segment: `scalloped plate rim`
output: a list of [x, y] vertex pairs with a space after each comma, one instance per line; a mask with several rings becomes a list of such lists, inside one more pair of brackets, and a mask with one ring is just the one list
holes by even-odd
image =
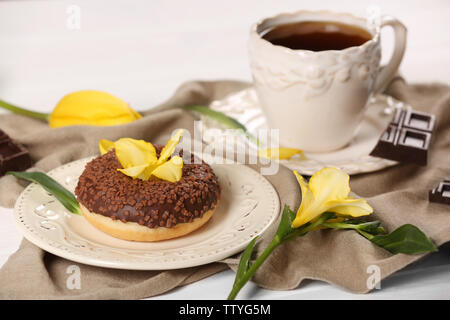
[[[198, 266], [218, 261], [231, 256], [243, 250], [253, 238], [265, 232], [276, 219], [280, 213], [280, 203], [277, 191], [267, 179], [252, 169], [244, 165], [236, 164], [248, 173], [253, 172], [253, 176], [259, 176], [260, 178], [258, 182], [262, 182], [268, 190], [272, 190], [272, 199], [274, 205], [268, 221], [260, 230], [245, 241], [242, 241], [231, 248], [215, 254], [206, 254], [193, 260], [179, 262], [160, 262], [156, 263], [152, 262], [128, 262], [124, 261], [120, 262], [106, 259], [96, 258], [78, 253], [68, 252], [63, 249], [53, 246], [50, 239], [41, 239], [30, 231], [21, 219], [21, 213], [24, 208], [20, 207], [23, 202], [29, 198], [29, 194], [34, 192], [39, 186], [34, 183], [29, 184], [23, 191], [18, 198], [14, 207], [14, 219], [19, 229], [27, 240], [44, 250], [60, 257], [76, 262], [89, 265], [114, 269], [135, 270], [167, 270], [185, 268]], [[73, 161], [58, 167], [48, 172], [49, 175], [54, 177], [57, 172], [63, 170], [67, 167], [93, 159], [95, 157], [88, 157], [82, 159]], [[226, 172], [234, 174], [238, 171], [234, 169]], [[72, 215], [69, 213], [61, 206], [65, 214]], [[120, 251], [120, 247], [112, 249]], [[231, 165], [223, 165], [226, 166], [235, 166], [235, 164]], [[27, 214], [33, 215], [33, 213], [28, 212]], [[236, 241], [241, 238], [237, 238]]]

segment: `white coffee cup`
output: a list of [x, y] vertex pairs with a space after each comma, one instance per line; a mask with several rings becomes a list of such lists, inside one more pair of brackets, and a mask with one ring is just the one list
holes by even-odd
[[[294, 13], [281, 14], [273, 17], [264, 19], [252, 26], [249, 42], [250, 63], [256, 92], [267, 119], [269, 127], [280, 130], [280, 144], [284, 147], [298, 148], [311, 152], [323, 152], [335, 150], [343, 147], [351, 141], [363, 117], [366, 105], [371, 95], [383, 91], [395, 74], [403, 57], [406, 45], [406, 29], [402, 23], [390, 16], [382, 16], [378, 22], [359, 17], [346, 13], [338, 13], [327, 11], [299, 11]], [[373, 38], [361, 45], [340, 50], [312, 51], [306, 50], [295, 50], [274, 44], [262, 38], [265, 32], [277, 26], [302, 21], [312, 21], [337, 22], [361, 28], [369, 32]], [[380, 29], [385, 26], [392, 26], [395, 37], [395, 46], [389, 64], [380, 68], [381, 49]]]

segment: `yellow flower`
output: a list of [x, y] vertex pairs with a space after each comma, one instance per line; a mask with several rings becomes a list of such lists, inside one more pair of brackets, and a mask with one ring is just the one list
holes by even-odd
[[105, 92], [90, 90], [85, 90], [68, 94], [62, 98], [49, 116], [49, 124], [51, 128], [75, 125], [110, 126], [123, 124], [140, 119], [141, 115], [129, 107], [127, 103], [119, 98]]
[[339, 216], [348, 216], [357, 217], [371, 214], [373, 211], [372, 207], [363, 199], [354, 199], [348, 196], [350, 192], [349, 181], [349, 177], [344, 171], [334, 168], [324, 168], [313, 175], [307, 183], [297, 171], [294, 171], [301, 189], [302, 197], [302, 201], [292, 225], [295, 229], [318, 218], [323, 212], [331, 212], [335, 213]]
[[282, 148], [275, 148], [259, 149], [258, 152], [258, 156], [261, 157], [269, 159], [280, 160], [285, 159], [289, 159], [295, 155], [299, 155], [300, 159], [307, 159], [304, 155], [302, 150], [298, 149], [280, 147]]
[[182, 136], [183, 130], [179, 129], [170, 139], [166, 145], [162, 150], [158, 159], [154, 146], [150, 143], [143, 140], [137, 140], [129, 138], [121, 138], [115, 142], [103, 139], [99, 143], [99, 148], [102, 155], [113, 149], [114, 149], [117, 157], [123, 168], [117, 170], [128, 176], [144, 180], [148, 180], [150, 177], [154, 177], [171, 182], [175, 182], [180, 180], [182, 175], [183, 161], [181, 157], [175, 155], [171, 157]]

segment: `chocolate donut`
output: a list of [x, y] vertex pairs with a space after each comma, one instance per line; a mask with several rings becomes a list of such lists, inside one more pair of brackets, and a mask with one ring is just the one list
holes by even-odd
[[[182, 177], [178, 182], [172, 182], [156, 179], [150, 179], [146, 181], [129, 177], [117, 170], [122, 167], [113, 150], [94, 159], [87, 164], [84, 171], [80, 177], [75, 192], [84, 215], [88, 221], [99, 229], [111, 235], [125, 240], [142, 241], [158, 241], [178, 237], [191, 232], [200, 227], [210, 219], [219, 201], [221, 189], [218, 180], [211, 167], [203, 161], [195, 163], [194, 156], [190, 154], [191, 162], [183, 164]], [[158, 156], [164, 146], [155, 145]]]

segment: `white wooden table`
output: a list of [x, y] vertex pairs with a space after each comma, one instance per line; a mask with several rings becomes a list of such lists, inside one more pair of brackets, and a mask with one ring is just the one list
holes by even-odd
[[[367, 6], [378, 5], [383, 13], [394, 15], [409, 28], [408, 47], [400, 71], [409, 82], [450, 82], [450, 0], [372, 1], [326, 0], [316, 1], [291, 0], [287, 1], [236, 0], [220, 1], [195, 0], [187, 1], [96, 1], [0, 1], [0, 98], [44, 112], [49, 112], [60, 98], [69, 92], [88, 88], [108, 91], [126, 100], [137, 110], [147, 109], [166, 100], [181, 83], [188, 80], [238, 79], [250, 81], [246, 43], [251, 23], [259, 19], [276, 13], [306, 9], [327, 9], [365, 15]], [[368, 295], [355, 295], [324, 283], [309, 281], [293, 291], [267, 291], [250, 284], [242, 291], [241, 298], [266, 299], [406, 299], [414, 298], [450, 299], [450, 246], [445, 246], [440, 252], [382, 282], [380, 290]], [[220, 299], [225, 298], [234, 279], [234, 273], [227, 271], [158, 297], [158, 299]], [[8, 256], [16, 250], [22, 238], [15, 226], [12, 216], [12, 210], [0, 207], [0, 266], [7, 260]], [[387, 60], [392, 48], [392, 33], [386, 29], [383, 33], [383, 60]]]

